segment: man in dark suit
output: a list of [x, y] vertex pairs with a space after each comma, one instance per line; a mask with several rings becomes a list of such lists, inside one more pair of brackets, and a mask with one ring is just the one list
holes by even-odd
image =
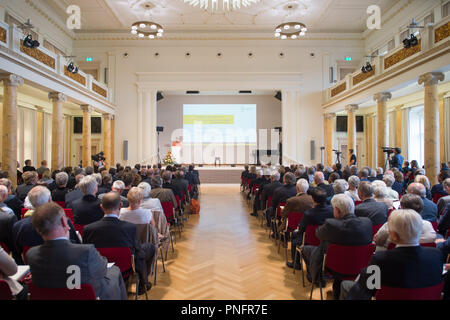
[[[356, 217], [354, 214], [354, 203], [352, 198], [344, 194], [338, 194], [333, 197], [332, 202], [334, 218], [325, 220], [325, 223], [316, 230], [316, 236], [321, 240], [320, 247], [310, 246], [306, 245], [303, 250], [303, 257], [307, 266], [307, 276], [308, 280], [318, 283], [320, 271], [322, 266], [323, 256], [327, 251], [329, 244], [337, 244], [349, 246], [367, 245], [372, 242], [372, 224], [369, 218], [363, 217]], [[333, 285], [333, 295], [335, 300], [339, 299], [341, 281], [335, 278]]]
[[165, 170], [163, 173], [161, 179], [162, 177], [163, 181], [162, 188], [167, 189], [171, 189], [175, 196], [178, 196], [181, 200], [182, 196], [182, 192], [177, 186], [172, 183], [172, 172], [168, 170]]
[[35, 167], [33, 166], [32, 165], [32, 161], [28, 159], [29, 160], [25, 160], [25, 166], [23, 168], [23, 173], [30, 171], [36, 171]]
[[296, 184], [296, 179], [294, 173], [288, 172], [283, 176], [283, 180], [284, 184], [275, 190], [271, 201], [270, 208], [266, 213], [267, 223], [270, 227], [270, 221], [275, 216], [277, 208], [280, 203], [285, 202], [290, 198], [296, 195], [297, 192], [295, 182]]
[[148, 282], [148, 277], [150, 270], [151, 262], [156, 251], [155, 245], [148, 243], [141, 245], [138, 240], [137, 229], [136, 225], [128, 222], [119, 220], [118, 217], [120, 213], [121, 205], [120, 195], [114, 192], [109, 192], [102, 198], [101, 207], [105, 214], [104, 218], [86, 226], [83, 231], [83, 243], [89, 243], [94, 244], [96, 248], [115, 247], [129, 247], [134, 255], [135, 259], [136, 270], [140, 277], [140, 282], [141, 286], [138, 290], [138, 294], [143, 294], [147, 290], [151, 288], [151, 283]]
[[296, 186], [297, 192], [296, 196], [292, 197], [287, 200], [284, 208], [281, 212], [281, 223], [279, 227], [279, 233], [286, 229], [286, 221], [288, 217], [291, 212], [299, 212], [304, 213], [313, 207], [313, 201], [311, 196], [306, 193], [309, 188], [309, 184], [307, 180], [302, 178], [297, 181]]
[[81, 172], [75, 176], [75, 181], [76, 183], [73, 190], [69, 192], [65, 195], [65, 202], [66, 208], [72, 208], [72, 203], [76, 200], [83, 198], [83, 194], [79, 188], [79, 184], [82, 179], [86, 176], [84, 172]]
[[[447, 271], [443, 278], [444, 282], [445, 282], [443, 290], [444, 296], [443, 295], [443, 300], [450, 300], [450, 272], [448, 272], [450, 269], [450, 261], [448, 260], [447, 259], [445, 267]], [[443, 256], [444, 261], [450, 254], [450, 236], [447, 240], [441, 239], [436, 239], [435, 244], [436, 242], [436, 248], [440, 250]]]
[[[314, 183], [316, 184], [316, 188], [321, 188], [325, 190], [327, 194], [327, 201], [330, 201], [334, 194], [334, 191], [332, 185], [324, 183], [324, 176], [323, 172], [316, 172], [314, 175]], [[311, 194], [313, 189], [314, 188], [310, 188], [308, 191], [308, 194]]]
[[[270, 183], [267, 184], [263, 187], [261, 195], [261, 207], [262, 209], [266, 209], [266, 203], [268, 201], [268, 197], [273, 197], [273, 194], [276, 189], [282, 186], [282, 184], [280, 181], [280, 173], [277, 171], [273, 171], [271, 174], [270, 179]], [[268, 205], [267, 203], [267, 207], [270, 207], [270, 202]]]
[[[305, 211], [302, 219], [299, 223], [297, 230], [292, 233], [291, 248], [292, 261], [294, 261], [295, 256], [296, 246], [302, 245], [303, 235], [307, 226], [312, 225], [322, 225], [326, 219], [333, 218], [333, 210], [332, 206], [327, 204], [327, 195], [324, 189], [319, 188], [315, 188], [311, 194], [313, 202], [314, 207], [310, 209]], [[297, 269], [300, 269], [300, 265], [299, 254], [298, 259], [295, 265]], [[291, 268], [295, 267], [293, 262], [287, 262], [287, 266]]]
[[[21, 256], [23, 247], [31, 247], [43, 244], [43, 239], [35, 229], [32, 224], [32, 216], [36, 209], [47, 203], [51, 202], [51, 193], [45, 186], [37, 186], [29, 192], [28, 198], [33, 208], [33, 209], [27, 211], [25, 218], [15, 223], [12, 229], [12, 238], [15, 246], [15, 250], [19, 256], [18, 260], [22, 262]], [[70, 228], [69, 235], [70, 241], [74, 243], [80, 243], [80, 241], [70, 220], [69, 219], [68, 224]]]
[[21, 219], [21, 210], [23, 207], [23, 202], [14, 194], [12, 194], [11, 189], [12, 185], [10, 180], [6, 178], [2, 178], [1, 180], [0, 178], [0, 185], [2, 185], [6, 187], [8, 191], [8, 195], [5, 201], [4, 202], [5, 205], [11, 209], [12, 209], [18, 221], [19, 220]]
[[387, 221], [387, 217], [389, 209], [387, 205], [383, 202], [377, 202], [373, 197], [374, 189], [371, 183], [366, 181], [362, 181], [358, 186], [358, 196], [361, 200], [363, 202], [355, 207], [355, 215], [359, 217], [366, 217], [371, 220], [373, 225], [379, 225], [383, 224]]
[[190, 197], [188, 190], [189, 183], [188, 180], [185, 179], [183, 170], [179, 170], [175, 172], [175, 179], [172, 180], [172, 184], [180, 190], [183, 195], [183, 192], [186, 197], [187, 202], [189, 203]]
[[262, 202], [261, 200], [262, 198], [262, 193], [264, 189], [264, 187], [270, 183], [271, 183], [270, 178], [270, 170], [267, 168], [263, 169], [262, 168], [263, 174], [263, 178], [259, 184], [259, 188], [258, 188], [254, 199], [253, 206], [253, 212], [250, 214], [253, 216], [258, 217], [258, 210], [262, 209], [263, 207], [261, 206]]
[[16, 192], [17, 197], [23, 202], [25, 199], [28, 193], [36, 184], [38, 180], [38, 176], [36, 172], [37, 171], [26, 171], [22, 176], [24, 183], [18, 186]]
[[[333, 172], [331, 173], [336, 173], [338, 174], [340, 179], [342, 179], [343, 178], [342, 165], [341, 163], [337, 163], [333, 165]], [[328, 176], [326, 180], [328, 181]]]
[[[423, 288], [437, 285], [442, 282], [442, 266], [444, 262], [442, 253], [437, 248], [420, 247], [419, 241], [422, 230], [422, 218], [418, 213], [411, 209], [395, 210], [390, 216], [389, 221], [389, 236], [392, 241], [398, 245], [393, 250], [376, 252], [371, 259], [369, 265], [375, 265], [379, 267], [381, 272], [380, 276], [381, 286], [400, 288]], [[361, 271], [358, 282], [350, 281], [346, 281], [342, 282], [341, 299], [369, 299], [376, 294], [376, 289], [368, 289], [367, 284], [367, 280], [372, 273], [368, 274], [366, 268]]]
[[407, 193], [410, 193], [418, 195], [422, 198], [424, 204], [424, 208], [420, 214], [421, 215], [423, 219], [428, 221], [433, 222], [437, 221], [438, 217], [438, 212], [436, 204], [432, 201], [426, 198], [426, 189], [424, 185], [420, 183], [419, 183], [414, 182], [409, 185], [407, 189]]
[[20, 253], [17, 252], [12, 235], [13, 225], [18, 221], [15, 215], [9, 213], [3, 212], [0, 207], [0, 242], [4, 243], [13, 254], [14, 259], [19, 265], [21, 260], [20, 257]]
[[92, 285], [96, 295], [104, 300], [127, 300], [127, 294], [119, 267], [114, 266], [107, 269], [107, 260], [99, 254], [93, 245], [79, 244], [73, 244], [68, 240], [69, 234], [69, 229], [68, 220], [64, 213], [63, 209], [55, 203], [48, 203], [38, 208], [34, 214], [32, 220], [34, 228], [37, 230], [44, 240], [44, 244], [32, 248], [27, 252], [26, 259], [30, 266], [33, 284], [39, 287], [50, 288], [67, 288], [68, 280], [71, 275], [68, 271], [68, 266], [79, 266], [81, 273], [81, 284], [88, 284]]
[[94, 175], [90, 175], [85, 177], [80, 181], [79, 186], [80, 189], [83, 194], [82, 198], [74, 201], [71, 206], [73, 210], [74, 222], [81, 225], [86, 225], [99, 220], [103, 217], [104, 213], [100, 207], [100, 201], [96, 196], [98, 189], [97, 181]]

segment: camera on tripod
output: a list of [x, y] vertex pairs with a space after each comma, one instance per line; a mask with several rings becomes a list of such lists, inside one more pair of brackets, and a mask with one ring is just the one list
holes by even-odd
[[97, 162], [101, 161], [105, 161], [107, 159], [104, 156], [104, 152], [102, 151], [98, 153], [99, 154], [93, 155], [91, 156], [92, 160]]
[[382, 147], [382, 151], [385, 153], [389, 154], [394, 153], [394, 148], [390, 147]]
[[338, 155], [341, 154], [342, 154], [342, 152], [338, 150], [333, 149], [332, 151], [336, 152], [334, 153]]

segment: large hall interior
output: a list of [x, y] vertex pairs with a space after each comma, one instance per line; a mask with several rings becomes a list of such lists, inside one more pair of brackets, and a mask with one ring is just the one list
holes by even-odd
[[[450, 0], [0, 0], [0, 300], [407, 300], [450, 300], [450, 103]], [[374, 287], [365, 282], [373, 265], [381, 278]]]

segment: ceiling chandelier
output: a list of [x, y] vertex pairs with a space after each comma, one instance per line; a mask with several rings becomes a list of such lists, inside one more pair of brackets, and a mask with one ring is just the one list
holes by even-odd
[[154, 22], [142, 21], [138, 21], [140, 22], [135, 22], [131, 27], [131, 33], [135, 35], [138, 35], [140, 39], [141, 38], [147, 37], [151, 39], [157, 38], [158, 37], [162, 37], [164, 30], [162, 26]]
[[208, 10], [209, 7], [213, 11], [219, 11], [219, 1], [222, 5], [221, 6], [224, 11], [236, 10], [242, 7], [248, 7], [253, 4], [260, 2], [260, 0], [184, 0], [184, 2], [189, 4], [195, 7], [199, 6], [202, 9]]
[[298, 22], [288, 22], [278, 25], [275, 29], [275, 36], [276, 38], [287, 39], [287, 38], [292, 39], [297, 39], [305, 35], [307, 29], [305, 25], [305, 24]]

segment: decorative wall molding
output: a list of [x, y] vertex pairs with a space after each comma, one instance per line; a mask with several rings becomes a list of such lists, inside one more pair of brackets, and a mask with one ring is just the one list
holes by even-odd
[[450, 21], [445, 24], [435, 29], [435, 40], [434, 42], [436, 43], [448, 37], [449, 37], [450, 29]]
[[7, 43], [7, 30], [1, 27], [0, 28], [0, 41], [4, 43]]
[[56, 63], [55, 59], [44, 53], [38, 49], [36, 48], [29, 48], [24, 46], [23, 41], [24, 40], [20, 40], [20, 51], [35, 59], [53, 69], [55, 69]]
[[384, 68], [385, 70], [389, 68], [407, 58], [421, 51], [421, 39], [418, 40], [418, 45], [411, 47], [407, 49], [403, 48], [393, 54], [389, 56], [384, 59]]
[[84, 86], [86, 86], [86, 78], [79, 74], [80, 73], [73, 74], [73, 73], [68, 71], [67, 66], [64, 66], [64, 75], [81, 84]]
[[105, 97], [106, 99], [107, 95], [107, 91], [94, 83], [92, 83], [92, 90], [97, 93]]
[[346, 82], [344, 82], [342, 83], [331, 90], [331, 97], [335, 96], [340, 93], [346, 90]]
[[362, 72], [358, 74], [352, 78], [353, 85], [355, 85], [375, 75], [375, 70], [376, 66], [372, 66], [372, 71], [366, 73], [362, 73]]

